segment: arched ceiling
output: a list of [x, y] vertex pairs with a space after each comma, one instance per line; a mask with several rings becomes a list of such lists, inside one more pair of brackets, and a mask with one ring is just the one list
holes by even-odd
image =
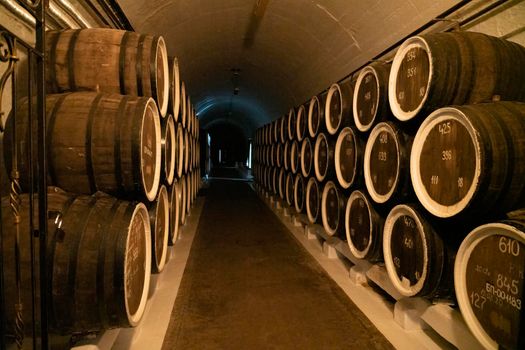
[[[117, 0], [137, 32], [163, 35], [167, 43], [169, 54], [178, 57], [182, 77], [192, 98], [203, 127], [217, 119], [242, 126], [248, 136], [254, 129], [286, 113], [291, 106], [297, 106], [362, 65], [389, 46], [461, 1], [454, 0], [263, 0]], [[238, 87], [239, 93], [234, 96], [234, 87]]]

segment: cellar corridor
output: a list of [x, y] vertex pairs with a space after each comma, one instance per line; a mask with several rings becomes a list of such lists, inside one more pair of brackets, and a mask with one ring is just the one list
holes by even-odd
[[[247, 183], [239, 181], [212, 180], [206, 195], [206, 200], [164, 341], [163, 349], [273, 349], [305, 348], [312, 349], [391, 349], [390, 344], [315, 261], [290, 235], [285, 227], [257, 196]], [[232, 171], [223, 169], [215, 173], [223, 173]]]

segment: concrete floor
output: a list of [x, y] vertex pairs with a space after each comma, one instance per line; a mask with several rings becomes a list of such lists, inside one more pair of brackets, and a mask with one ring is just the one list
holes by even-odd
[[293, 239], [275, 216], [244, 182], [213, 180], [207, 192], [207, 197], [190, 255], [173, 310], [162, 349], [389, 349], [393, 348], [390, 344], [305, 250]]

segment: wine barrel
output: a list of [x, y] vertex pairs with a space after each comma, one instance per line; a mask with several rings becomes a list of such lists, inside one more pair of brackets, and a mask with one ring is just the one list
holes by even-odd
[[313, 96], [309, 102], [308, 115], [308, 119], [307, 124], [308, 132], [311, 138], [315, 138], [320, 130], [321, 126], [321, 121], [323, 118], [323, 112], [319, 98], [317, 96]]
[[176, 153], [177, 153], [176, 132], [174, 120], [172, 115], [170, 114], [165, 120], [162, 124], [161, 140], [162, 158], [162, 168], [161, 179], [169, 185], [172, 184], [175, 177]]
[[525, 103], [501, 102], [467, 106], [442, 108], [431, 114], [423, 123], [419, 129], [413, 143], [410, 166], [412, 181], [417, 197], [427, 210], [439, 217], [451, 217], [460, 213], [469, 214], [497, 214], [525, 206], [525, 142]]
[[192, 188], [191, 177], [191, 173], [188, 173], [185, 178], [186, 184], [186, 191], [185, 193], [186, 195], [184, 200], [186, 201], [186, 206], [185, 206], [187, 218], [190, 214], [192, 205], [191, 195], [192, 197]]
[[180, 105], [180, 99], [181, 95], [180, 88], [181, 88], [180, 81], [180, 76], [178, 58], [174, 57], [169, 59], [169, 78], [170, 85], [169, 89], [168, 110], [173, 116], [175, 124], [179, 121]]
[[375, 62], [361, 69], [357, 79], [353, 97], [353, 115], [355, 124], [358, 130], [362, 132], [368, 132], [377, 122], [385, 120], [392, 114], [390, 110], [388, 99], [388, 81], [391, 67], [391, 63], [379, 62]]
[[313, 152], [311, 142], [309, 138], [305, 137], [302, 142], [301, 147], [300, 157], [301, 171], [302, 175], [306, 178], [309, 176], [311, 171], [313, 159]]
[[314, 170], [316, 178], [319, 182], [323, 182], [326, 179], [332, 179], [335, 171], [334, 167], [334, 163], [335, 143], [333, 139], [327, 137], [327, 135], [323, 133], [319, 133], [316, 140], [314, 148]]
[[454, 271], [455, 287], [457, 299], [463, 318], [474, 335], [486, 349], [525, 349], [525, 339], [523, 335], [524, 323], [523, 300], [525, 294], [524, 290], [525, 244], [525, 219], [520, 219], [486, 224], [474, 229], [463, 241], [458, 251]]
[[189, 134], [187, 130], [184, 130], [184, 153], [185, 151], [184, 158], [184, 166], [183, 170], [186, 175], [189, 171], [190, 165], [191, 149], [190, 138]]
[[454, 255], [447, 250], [441, 238], [417, 208], [412, 205], [401, 204], [394, 207], [390, 212], [385, 221], [383, 233], [383, 252], [385, 264], [390, 279], [397, 292], [406, 297], [449, 298], [453, 292], [453, 263]]
[[276, 165], [276, 157], [277, 147], [275, 143], [272, 143], [270, 146], [270, 159], [269, 165], [273, 167]]
[[189, 106], [187, 106], [187, 98], [185, 82], [183, 80], [181, 83], [180, 97], [181, 105], [181, 109], [179, 121], [183, 127], [184, 129], [186, 126], [186, 121], [189, 108]]
[[184, 164], [185, 160], [184, 158], [185, 154], [184, 131], [181, 123], [177, 123], [176, 138], [176, 157], [175, 166], [177, 178], [179, 179], [182, 177], [184, 170]]
[[168, 111], [169, 89], [169, 72], [167, 51], [163, 37], [142, 34], [121, 30], [105, 28], [90, 28], [75, 30], [51, 31], [46, 32], [46, 85], [48, 93], [57, 93], [69, 91], [90, 90], [125, 95], [153, 97], [159, 108], [160, 114], [163, 118]]
[[[184, 174], [179, 180], [181, 185], [180, 190], [180, 225], [185, 225], [185, 224], [187, 220], [187, 201], [186, 201], [188, 189], [187, 186], [186, 178], [187, 174]], [[265, 188], [266, 186], [266, 180], [263, 181]], [[264, 178], [266, 179], [266, 175]]]
[[187, 98], [186, 105], [186, 117], [184, 121], [183, 119], [183, 124], [187, 132], [189, 132], [191, 120], [192, 108], [191, 97], [188, 91], [186, 91], [186, 100]]
[[286, 202], [290, 207], [294, 206], [294, 193], [295, 191], [294, 186], [295, 182], [294, 175], [290, 172], [289, 171], [286, 175], [286, 183], [285, 198]]
[[279, 197], [283, 200], [285, 200], [286, 194], [286, 172], [284, 168], [281, 168], [279, 171]]
[[298, 173], [301, 163], [301, 155], [299, 147], [299, 144], [297, 140], [294, 140], [291, 145], [290, 156], [290, 168], [292, 173], [294, 174]]
[[288, 126], [288, 139], [291, 141], [295, 139], [296, 135], [296, 115], [295, 108], [292, 107], [289, 111], [287, 120]]
[[365, 192], [356, 190], [351, 193], [346, 206], [345, 217], [345, 229], [348, 245], [351, 252], [354, 256], [360, 259], [365, 259], [371, 262], [376, 262], [382, 260], [383, 229], [384, 219], [377, 213]]
[[329, 236], [335, 236], [340, 234], [344, 226], [344, 209], [346, 204], [346, 200], [340, 190], [333, 181], [328, 181], [324, 186], [321, 199], [321, 216], [324, 229]]
[[280, 138], [281, 143], [285, 144], [284, 143], [288, 140], [288, 119], [286, 115], [284, 115], [279, 119], [281, 124], [280, 131], [281, 131]]
[[291, 158], [291, 145], [292, 145], [291, 141], [287, 140], [284, 144], [283, 153], [283, 165], [285, 170], [290, 170]]
[[[151, 262], [151, 235], [147, 208], [143, 204], [122, 201], [108, 195], [98, 193], [92, 196], [69, 194], [51, 186], [48, 191], [48, 215], [47, 264], [49, 321], [50, 330], [63, 335], [89, 332], [118, 327], [132, 327], [138, 325], [142, 318], [145, 309], [150, 280]], [[16, 232], [8, 197], [2, 199], [3, 244], [4, 280], [6, 307], [5, 314], [10, 328], [14, 328], [16, 291], [15, 272], [15, 242]], [[27, 327], [31, 322], [32, 297], [30, 288], [32, 281], [31, 262], [32, 258], [31, 243], [38, 250], [38, 239], [30, 241], [30, 197], [24, 193], [21, 197], [19, 234], [21, 271], [23, 313]], [[35, 214], [38, 201], [35, 197]]]
[[364, 175], [366, 187], [373, 201], [381, 204], [389, 202], [394, 203], [407, 199], [413, 192], [409, 174], [410, 160], [410, 153], [413, 137], [404, 132], [394, 122], [379, 122], [372, 130], [366, 144], [364, 159]]
[[163, 271], [166, 262], [166, 258], [168, 250], [168, 239], [170, 235], [170, 209], [167, 188], [163, 185], [161, 185], [155, 202], [149, 204], [149, 210], [148, 208], [151, 231], [151, 247], [152, 251], [151, 268], [151, 273], [159, 273]]
[[281, 141], [281, 124], [280, 119], [277, 119], [272, 122], [273, 126], [272, 134], [272, 138], [274, 143], [280, 143]]
[[276, 167], [275, 166], [272, 170], [271, 190], [271, 191], [274, 195], [278, 195], [279, 193], [279, 183], [280, 169]]
[[305, 188], [304, 179], [303, 177], [300, 173], [296, 175], [294, 185], [294, 206], [297, 213], [299, 213], [303, 212], [304, 208], [305, 198]]
[[363, 170], [363, 164], [364, 142], [354, 127], [344, 127], [338, 135], [335, 145], [334, 158], [334, 166], [337, 180], [342, 189], [347, 189], [353, 186], [358, 186], [362, 184]]
[[324, 118], [327, 132], [331, 135], [336, 135], [341, 128], [349, 126], [353, 124], [352, 106], [353, 88], [350, 79], [345, 82], [340, 84], [333, 84], [329, 89], [326, 98]]
[[306, 198], [305, 196], [306, 204], [306, 209], [308, 220], [313, 224], [319, 221], [320, 205], [320, 200], [321, 196], [319, 187], [319, 183], [317, 181], [314, 177], [310, 177], [307, 183], [306, 190]]
[[296, 123], [296, 138], [300, 143], [306, 137], [307, 133], [308, 120], [308, 116], [304, 105], [300, 105], [297, 110]]
[[276, 159], [275, 163], [276, 167], [281, 168], [279, 167], [284, 167], [284, 145], [279, 142], [276, 147]]
[[170, 221], [170, 233], [168, 241], [169, 245], [174, 245], [179, 237], [179, 232], [181, 209], [181, 185], [179, 181], [175, 180], [170, 189], [169, 196], [170, 204], [169, 202], [170, 215], [169, 213]]
[[525, 80], [525, 70], [521, 69], [525, 62], [525, 48], [515, 43], [483, 34], [470, 32], [455, 32], [453, 33], [432, 33], [409, 38], [399, 48], [393, 61], [389, 81], [389, 101], [392, 112], [400, 120], [404, 121], [412, 119], [419, 115], [426, 115], [438, 108], [450, 105], [472, 104], [496, 99], [501, 100], [525, 100], [525, 90], [522, 85]]
[[[156, 197], [160, 181], [161, 167], [161, 128], [157, 108], [152, 98], [137, 97], [89, 92], [77, 92], [73, 93], [46, 95], [46, 131], [47, 141], [48, 183], [76, 193], [90, 194], [99, 191], [122, 196], [137, 195], [145, 197], [152, 202]], [[19, 156], [18, 164], [23, 188], [29, 189], [29, 151], [27, 115], [29, 106], [28, 99], [23, 99], [17, 111], [16, 127]], [[13, 138], [11, 124], [8, 120], [4, 138], [4, 150], [7, 167], [11, 167], [11, 154]], [[38, 149], [35, 135], [33, 149]]]

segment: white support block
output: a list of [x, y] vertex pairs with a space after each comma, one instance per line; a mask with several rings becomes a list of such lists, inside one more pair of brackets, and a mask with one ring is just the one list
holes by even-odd
[[401, 300], [404, 296], [400, 294], [397, 290], [393, 285], [384, 266], [374, 265], [367, 271], [367, 277], [396, 300]]
[[293, 215], [292, 218], [292, 222], [293, 226], [298, 227], [303, 227], [304, 225], [303, 221], [300, 219], [299, 215]]
[[152, 273], [150, 278], [150, 282], [148, 294], [148, 299], [150, 299], [154, 296], [155, 292], [156, 288], [157, 290], [158, 280], [159, 274], [154, 274]]
[[289, 217], [291, 216], [291, 212], [290, 207], [286, 206], [283, 206], [283, 214], [285, 217]]
[[421, 316], [424, 321], [446, 340], [461, 350], [481, 350], [483, 347], [470, 331], [458, 309], [454, 309], [446, 304], [436, 304], [428, 307]]
[[351, 281], [354, 285], [364, 285], [368, 283], [368, 280], [366, 274], [367, 269], [363, 268], [363, 266], [361, 265], [353, 265], [349, 270], [349, 277]]
[[83, 341], [78, 342], [76, 346], [72, 347], [71, 350], [108, 350], [112, 349], [113, 345], [119, 334], [121, 329], [117, 327], [117, 329], [106, 330], [106, 331], [100, 333], [96, 338], [92, 339], [87, 339]]
[[419, 298], [404, 298], [396, 302], [394, 308], [394, 319], [396, 323], [400, 325], [404, 329], [410, 331], [427, 329], [428, 325], [425, 323], [421, 317], [424, 311], [428, 306], [429, 302], [423, 299]]
[[306, 225], [304, 231], [305, 236], [308, 240], [312, 240], [317, 239], [317, 235], [315, 232], [315, 231], [311, 225]]
[[323, 244], [322, 249], [324, 254], [330, 259], [334, 259], [338, 258], [337, 252], [335, 248], [330, 244], [325, 241]]

